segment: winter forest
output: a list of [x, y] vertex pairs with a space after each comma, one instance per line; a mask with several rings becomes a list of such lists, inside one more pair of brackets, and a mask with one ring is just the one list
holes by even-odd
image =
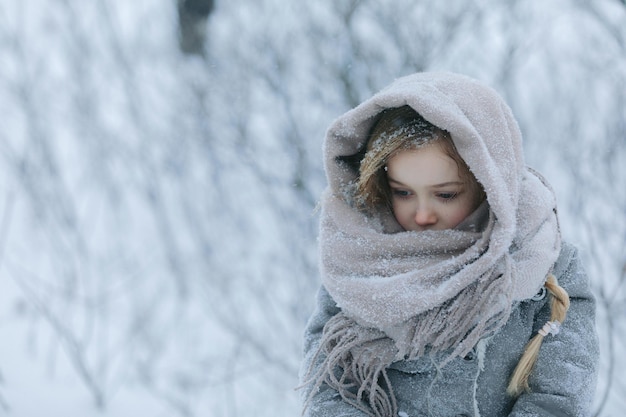
[[557, 190], [563, 236], [580, 249], [597, 299], [597, 319], [602, 363], [594, 408], [596, 416], [621, 416], [626, 405], [626, 122], [626, 5], [623, 0], [494, 1], [256, 0], [217, 1], [183, 0], [0, 0], [0, 416], [144, 416], [287, 417], [301, 414], [297, 382], [303, 330], [320, 282], [317, 273], [317, 200], [325, 185], [320, 146], [326, 129], [334, 119], [398, 77], [417, 71], [446, 70], [464, 73], [492, 85], [507, 99], [523, 130], [527, 163], [544, 174]]

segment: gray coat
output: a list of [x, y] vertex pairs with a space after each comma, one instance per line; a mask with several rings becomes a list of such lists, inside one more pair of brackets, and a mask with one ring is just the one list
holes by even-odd
[[[387, 371], [398, 402], [399, 417], [446, 416], [502, 417], [507, 416], [589, 416], [596, 381], [599, 353], [595, 324], [595, 302], [576, 250], [572, 245], [564, 244], [554, 268], [554, 273], [559, 283], [570, 295], [571, 305], [559, 335], [545, 337], [537, 362], [529, 380], [531, 391], [514, 400], [505, 393], [510, 376], [520, 357], [527, 342], [550, 318], [550, 306], [544, 290], [531, 299], [519, 303], [514, 309], [506, 325], [496, 334], [480, 341], [474, 350], [464, 358], [456, 358], [442, 369], [438, 367], [443, 355], [425, 356], [416, 360], [393, 363]], [[318, 293], [316, 310], [309, 321], [305, 334], [305, 355], [302, 367], [302, 374], [306, 373], [318, 344], [325, 322], [339, 311], [323, 286]], [[305, 413], [309, 417], [364, 417], [363, 412], [344, 402], [336, 391], [324, 384], [312, 399]], [[306, 388], [302, 394], [305, 398], [310, 394]]]

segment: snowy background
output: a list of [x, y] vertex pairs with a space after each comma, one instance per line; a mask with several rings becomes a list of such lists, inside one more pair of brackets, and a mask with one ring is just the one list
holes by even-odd
[[321, 162], [321, 141], [332, 120], [399, 76], [422, 70], [450, 70], [467, 74], [493, 85], [509, 101], [524, 133], [527, 162], [545, 174], [556, 188], [564, 237], [580, 248], [598, 300], [598, 326], [602, 347], [602, 367], [594, 410], [598, 416], [622, 416], [626, 401], [626, 185], [626, 4], [623, 0], [477, 1], [341, 0], [218, 0], [212, 10], [202, 10], [201, 1], [47, 0], [0, 0], [0, 416], [18, 417], [59, 416], [199, 416], [226, 417], [299, 416], [300, 409], [296, 387], [302, 333], [319, 281], [316, 271], [317, 199], [325, 183]]

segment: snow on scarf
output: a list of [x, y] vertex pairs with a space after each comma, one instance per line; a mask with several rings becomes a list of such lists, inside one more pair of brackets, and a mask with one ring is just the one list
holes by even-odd
[[[310, 371], [309, 382], [316, 388], [325, 383], [337, 390], [345, 400], [372, 416], [395, 416], [397, 412], [395, 397], [387, 379], [386, 368], [395, 361], [414, 359], [427, 353], [448, 352], [447, 361], [467, 354], [481, 338], [492, 334], [506, 323], [513, 305], [536, 294], [557, 258], [560, 248], [560, 239], [553, 191], [539, 175], [525, 166], [522, 152], [521, 133], [510, 109], [495, 91], [467, 77], [449, 73], [419, 73], [402, 78], [338, 119], [329, 128], [324, 145], [325, 165], [329, 186], [323, 195], [320, 234], [322, 283], [342, 311], [327, 322], [314, 362], [321, 362], [320, 368]], [[460, 229], [439, 231], [402, 232], [391, 214], [381, 213], [377, 220], [354, 208], [349, 191], [357, 175], [337, 162], [335, 157], [354, 154], [362, 147], [377, 115], [384, 109], [408, 105], [433, 124], [449, 132], [460, 154], [486, 192], [488, 222], [482, 231]]]

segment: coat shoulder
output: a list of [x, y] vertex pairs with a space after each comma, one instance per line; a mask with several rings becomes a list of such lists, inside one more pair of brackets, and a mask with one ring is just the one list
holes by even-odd
[[571, 297], [577, 297], [588, 298], [592, 297], [590, 289], [589, 280], [581, 259], [579, 251], [577, 247], [567, 242], [563, 242], [560, 254], [553, 268], [553, 273], [557, 279], [559, 285], [566, 289]]

